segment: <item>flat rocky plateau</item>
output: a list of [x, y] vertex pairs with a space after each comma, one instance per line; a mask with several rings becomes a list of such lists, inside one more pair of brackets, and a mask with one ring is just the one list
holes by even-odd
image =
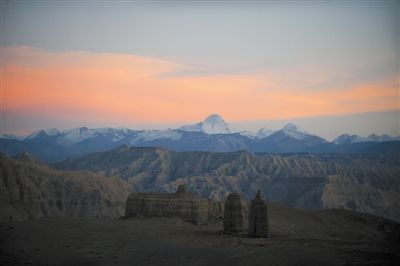
[[43, 218], [39, 220], [1, 223], [0, 264], [5, 265], [231, 265], [389, 265], [397, 265], [400, 260], [400, 224], [379, 217], [343, 210], [329, 210], [308, 212], [269, 203], [270, 227], [270, 238], [248, 238], [245, 234], [229, 235], [222, 233], [222, 222], [215, 222], [204, 225], [195, 225], [176, 218], [138, 218], [107, 220], [82, 219], [66, 217]]

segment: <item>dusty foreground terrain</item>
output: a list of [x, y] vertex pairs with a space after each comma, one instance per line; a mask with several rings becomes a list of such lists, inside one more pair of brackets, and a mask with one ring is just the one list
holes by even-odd
[[369, 215], [339, 210], [329, 210], [314, 212], [306, 212], [269, 203], [270, 225], [271, 237], [266, 239], [256, 239], [248, 238], [244, 235], [226, 235], [222, 233], [222, 226], [220, 222], [199, 226], [184, 222], [177, 218], [143, 218], [108, 220], [88, 220], [73, 218], [45, 218], [35, 221], [13, 222], [1, 223], [0, 264], [5, 265], [397, 265], [400, 260], [400, 225], [385, 219]]

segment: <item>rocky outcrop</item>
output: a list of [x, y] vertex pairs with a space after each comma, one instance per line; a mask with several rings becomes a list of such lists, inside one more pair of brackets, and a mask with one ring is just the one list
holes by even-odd
[[321, 200], [324, 208], [348, 209], [360, 212], [372, 213], [383, 217], [387, 217], [400, 222], [400, 193], [397, 192], [395, 187], [398, 182], [393, 182], [394, 187], [385, 190], [381, 188], [388, 181], [383, 178], [380, 179], [381, 184], [372, 184], [369, 182], [360, 183], [356, 178], [341, 176], [329, 176], [323, 188], [322, 193]]
[[180, 185], [176, 193], [175, 194], [163, 193], [133, 193], [129, 195], [126, 204], [126, 217], [135, 217], [139, 216], [150, 217], [179, 217], [185, 220], [198, 224], [206, 223], [209, 219], [210, 209], [210, 205], [208, 200], [199, 196], [198, 195], [187, 191], [184, 185]]
[[94, 218], [116, 218], [124, 215], [124, 209], [125, 201], [129, 193], [130, 188], [127, 182], [117, 177], [112, 176], [108, 177], [88, 171], [58, 171], [43, 165], [38, 164], [26, 154], [20, 156], [22, 160], [21, 162], [3, 155], [0, 156], [0, 221], [35, 219], [46, 216], [68, 216]]
[[218, 221], [222, 220], [224, 213], [224, 205], [221, 201], [217, 201], [209, 199], [209, 214], [210, 220], [213, 220]]
[[225, 202], [224, 209], [224, 215], [223, 224], [225, 233], [238, 233], [243, 231], [245, 227], [245, 221], [247, 217], [246, 208], [247, 203], [243, 199], [240, 193], [235, 192], [229, 194]]
[[[124, 146], [105, 152], [96, 153], [77, 159], [71, 159], [52, 165], [56, 168], [67, 170], [88, 170], [109, 176], [118, 176], [127, 181], [135, 192], [154, 191], [174, 192], [178, 184], [182, 184], [206, 198], [222, 201], [232, 191], [239, 191], [248, 198], [252, 197], [259, 189], [263, 195], [268, 195], [268, 200], [279, 202], [292, 207], [307, 209], [318, 209], [336, 207], [365, 212], [400, 221], [400, 208], [399, 204], [400, 184], [400, 158], [395, 156], [391, 157], [337, 154], [301, 154], [281, 155], [265, 154], [257, 155], [247, 152], [218, 153], [202, 152], [175, 152], [157, 148], [135, 148]], [[351, 192], [348, 188], [351, 182]]]
[[249, 213], [249, 222], [248, 235], [251, 237], [267, 237], [268, 235], [268, 219], [267, 206], [263, 200], [262, 199], [260, 193], [260, 191], [258, 191], [254, 199], [251, 201]]

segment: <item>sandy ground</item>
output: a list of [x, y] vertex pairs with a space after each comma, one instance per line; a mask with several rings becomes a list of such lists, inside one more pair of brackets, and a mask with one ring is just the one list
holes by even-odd
[[87, 220], [72, 218], [62, 218], [45, 218], [40, 220], [6, 223], [2, 223], [0, 228], [1, 236], [1, 250], [0, 259], [1, 265], [231, 265], [393, 265], [400, 261], [400, 252], [398, 239], [385, 240], [379, 241], [366, 239], [354, 240], [326, 239], [317, 239], [294, 234], [284, 235], [278, 225], [271, 224], [271, 237], [264, 239], [247, 238], [245, 234], [237, 235], [227, 235], [222, 233], [222, 225], [219, 223], [197, 226], [176, 218], [141, 218], [110, 220]]

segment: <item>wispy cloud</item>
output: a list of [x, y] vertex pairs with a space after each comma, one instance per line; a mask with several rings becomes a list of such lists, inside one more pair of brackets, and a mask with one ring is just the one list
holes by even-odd
[[[82, 120], [115, 119], [131, 122], [158, 122], [195, 121], [212, 112], [219, 112], [230, 120], [285, 119], [300, 117], [357, 113], [399, 109], [398, 82], [394, 75], [376, 81], [341, 82], [333, 83], [334, 74], [322, 72], [318, 67], [288, 70], [278, 73], [262, 71], [251, 73], [229, 73], [221, 74], [204, 71], [196, 72], [192, 67], [178, 61], [125, 54], [78, 52], [50, 52], [29, 47], [3, 47], [4, 60], [3, 71], [3, 110], [38, 116], [56, 115], [60, 120], [79, 116]], [[317, 90], [313, 87], [326, 83], [331, 84], [325, 89]]]

